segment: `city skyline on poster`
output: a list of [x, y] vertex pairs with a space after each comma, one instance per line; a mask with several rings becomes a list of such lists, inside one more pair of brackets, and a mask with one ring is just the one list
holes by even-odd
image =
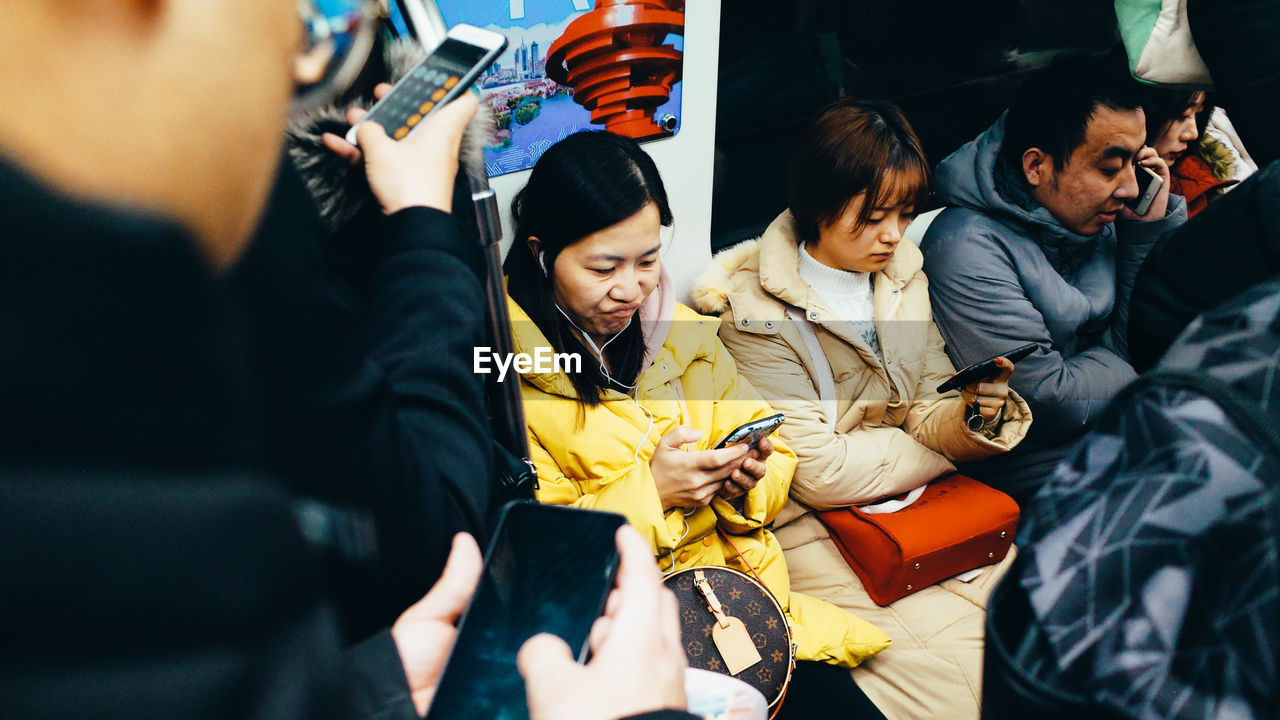
[[[590, 112], [574, 101], [574, 91], [550, 79], [546, 73], [547, 53], [571, 23], [591, 11], [592, 2], [585, 0], [439, 0], [438, 5], [446, 24], [467, 23], [506, 35], [509, 47], [475, 83], [482, 95], [482, 109], [491, 112], [497, 130], [493, 141], [483, 149], [489, 177], [530, 169], [547, 148], [568, 135], [583, 130], [605, 128], [590, 121]], [[679, 131], [682, 84], [677, 80], [672, 86], [668, 100], [654, 110], [654, 117], [665, 119], [670, 129], [665, 131], [655, 126], [654, 136], [670, 136]], [[683, 52], [683, 36], [673, 33], [666, 36], [662, 44]]]

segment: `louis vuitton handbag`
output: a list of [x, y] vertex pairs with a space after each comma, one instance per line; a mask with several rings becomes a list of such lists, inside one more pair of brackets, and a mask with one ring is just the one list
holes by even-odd
[[682, 641], [690, 666], [729, 675], [751, 685], [765, 697], [772, 717], [780, 707], [791, 677], [795, 654], [790, 628], [782, 607], [773, 595], [758, 579], [733, 569], [721, 566], [701, 566], [678, 571], [667, 577], [663, 584], [675, 594], [678, 602]]

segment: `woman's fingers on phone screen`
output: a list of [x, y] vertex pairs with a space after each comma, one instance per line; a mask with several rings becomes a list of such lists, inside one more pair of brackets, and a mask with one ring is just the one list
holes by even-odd
[[383, 82], [377, 84], [374, 88], [373, 92], [375, 99], [381, 99], [393, 89], [393, 85], [387, 82]]
[[699, 468], [712, 474], [720, 472], [719, 478], [726, 475], [739, 464], [741, 459], [746, 455], [750, 448], [744, 444], [735, 444], [716, 450], [711, 450], [700, 453], [697, 461]]

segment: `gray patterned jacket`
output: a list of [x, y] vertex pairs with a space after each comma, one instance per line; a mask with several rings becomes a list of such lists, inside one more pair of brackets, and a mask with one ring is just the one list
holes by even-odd
[[[1024, 511], [1018, 542], [1023, 554], [997, 593], [1011, 599], [993, 600], [988, 647], [988, 710], [1008, 700], [1008, 687], [991, 687], [1010, 672], [1073, 697], [1106, 718], [1280, 718], [1280, 397], [1280, 279], [1272, 279], [1199, 318], [1182, 334], [1153, 374], [1144, 376], [1120, 394], [1096, 427]], [[1015, 611], [999, 618], [1001, 606], [1029, 608], [1029, 622], [1018, 622]]]

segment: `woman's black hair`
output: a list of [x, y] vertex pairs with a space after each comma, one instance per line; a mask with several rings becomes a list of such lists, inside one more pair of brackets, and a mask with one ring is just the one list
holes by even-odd
[[[1146, 124], [1146, 145], [1152, 145], [1170, 124], [1179, 118], [1189, 109], [1194, 107], [1197, 96], [1204, 95], [1204, 91], [1155, 86], [1141, 86], [1139, 91]], [[1197, 121], [1197, 130], [1202, 130]]]
[[[655, 163], [634, 140], [604, 131], [585, 131], [568, 136], [549, 148], [537, 161], [527, 183], [511, 202], [515, 238], [504, 264], [509, 296], [524, 310], [558, 353], [575, 353], [583, 358], [583, 372], [568, 375], [581, 401], [588, 405], [599, 404], [603, 390], [628, 390], [620, 384], [632, 385], [644, 369], [645, 339], [639, 322], [633, 322], [606, 348], [613, 382], [592, 361], [596, 356], [579, 339], [569, 321], [556, 307], [550, 273], [560, 252], [589, 235], [630, 218], [651, 203], [657, 207], [661, 224], [669, 227], [673, 221], [667, 195]], [[547, 274], [528, 246], [530, 237], [538, 238]]]

